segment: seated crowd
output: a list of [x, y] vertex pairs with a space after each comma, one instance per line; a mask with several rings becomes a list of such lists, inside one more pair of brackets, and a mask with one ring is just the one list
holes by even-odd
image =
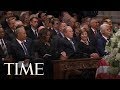
[[5, 62], [15, 62], [19, 63], [20, 61], [24, 61], [24, 63], [35, 62], [40, 62], [43, 60], [44, 64], [45, 63], [44, 67], [45, 71], [45, 77], [43, 78], [50, 78], [52, 77], [51, 72], [52, 74], [52, 60], [65, 60], [70, 59], [89, 58], [96, 58], [101, 57], [107, 54], [105, 51], [105, 46], [107, 41], [108, 42], [111, 35], [111, 34], [115, 32], [113, 27], [112, 22], [109, 18], [105, 18], [101, 21], [96, 17], [86, 17], [81, 20], [81, 22], [78, 21], [76, 17], [74, 17], [67, 12], [62, 12], [62, 16], [58, 17], [54, 17], [53, 15], [48, 15], [47, 13], [43, 12], [39, 12], [35, 14], [32, 14], [28, 11], [24, 11], [18, 16], [15, 15], [13, 11], [7, 11], [5, 12], [4, 13], [4, 18], [2, 22], [1, 20], [0, 31], [0, 68], [2, 68], [0, 71], [0, 77], [1, 79], [5, 78], [6, 79], [7, 78], [6, 73], [6, 67], [2, 64]]

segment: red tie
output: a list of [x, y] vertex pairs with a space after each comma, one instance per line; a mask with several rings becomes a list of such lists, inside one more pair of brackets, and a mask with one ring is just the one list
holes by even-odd
[[98, 31], [94, 31], [95, 37], [97, 33], [97, 32]]

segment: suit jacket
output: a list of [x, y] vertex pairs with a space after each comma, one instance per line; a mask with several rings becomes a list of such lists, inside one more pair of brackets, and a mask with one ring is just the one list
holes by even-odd
[[102, 35], [97, 41], [97, 49], [101, 57], [102, 56], [103, 56], [107, 54], [107, 52], [105, 52], [105, 48], [107, 40], [106, 42], [106, 40]]
[[90, 54], [94, 53], [98, 53], [99, 54], [96, 48], [89, 42], [89, 45], [84, 44], [83, 42], [79, 41], [78, 44], [78, 51], [83, 53], [83, 57], [86, 58], [90, 58]]
[[5, 39], [10, 40], [8, 41], [13, 41], [11, 40], [15, 39], [15, 34], [11, 29], [10, 27], [9, 27], [5, 29]]
[[96, 36], [91, 28], [88, 32], [88, 36], [90, 41], [95, 48], [97, 45], [97, 40], [101, 35], [100, 31], [97, 31], [97, 32]]
[[52, 38], [57, 35], [57, 32], [53, 29], [52, 31], [51, 29], [51, 33], [52, 35], [51, 36]]
[[32, 40], [28, 38], [27, 37], [25, 44], [26, 47], [29, 55], [25, 55], [24, 51], [22, 47], [18, 42], [16, 39], [12, 41], [12, 54], [15, 61], [16, 62], [20, 61], [24, 61], [26, 59], [32, 59], [33, 57], [32, 58], [33, 54], [33, 47]]
[[[12, 53], [11, 42], [5, 39], [3, 39], [7, 49], [8, 55], [12, 55]], [[1, 59], [6, 57], [4, 54], [4, 52], [1, 46], [0, 47], [0, 61], [1, 63]]]
[[28, 26], [26, 29], [27, 37], [32, 39], [33, 40], [37, 39], [37, 37], [36, 36], [31, 28], [31, 26]]
[[5, 18], [1, 23], [1, 24], [4, 30], [5, 29], [9, 27], [9, 26]]
[[60, 56], [60, 52], [61, 54], [60, 49], [61, 45], [61, 41], [64, 37], [61, 36], [63, 35], [55, 35], [52, 39], [51, 43], [52, 49], [52, 51], [54, 59], [58, 59]]
[[49, 42], [50, 46], [46, 44], [45, 43], [40, 41], [41, 40], [35, 40], [34, 43], [34, 49], [36, 53], [37, 51], [39, 58], [46, 58], [44, 57], [46, 53], [47, 54], [52, 55], [51, 51], [52, 53], [51, 42]]
[[66, 37], [62, 39], [61, 42], [60, 49], [61, 53], [63, 51], [65, 51], [69, 59], [70, 58], [80, 58], [81, 56], [82, 55], [77, 53], [78, 47], [78, 46], [75, 40], [73, 38], [72, 40], [74, 44], [76, 51], [74, 51], [74, 49], [70, 41], [66, 38]]

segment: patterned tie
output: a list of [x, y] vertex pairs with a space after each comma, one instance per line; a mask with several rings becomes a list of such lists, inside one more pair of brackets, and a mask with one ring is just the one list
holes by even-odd
[[24, 43], [26, 43], [24, 41], [20, 44], [22, 44], [22, 47], [24, 51], [25, 55], [28, 55], [28, 51]]
[[4, 50], [4, 55], [7, 56], [8, 54], [6, 46], [2, 38], [1, 40], [1, 45], [3, 52]]

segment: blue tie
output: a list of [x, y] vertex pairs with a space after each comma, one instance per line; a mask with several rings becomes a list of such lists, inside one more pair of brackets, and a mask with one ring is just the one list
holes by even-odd
[[20, 44], [22, 44], [22, 47], [24, 51], [25, 55], [28, 55], [28, 51], [24, 43], [24, 41]]
[[76, 50], [75, 46], [72, 40], [70, 40], [71, 43], [74, 50], [75, 52]]

